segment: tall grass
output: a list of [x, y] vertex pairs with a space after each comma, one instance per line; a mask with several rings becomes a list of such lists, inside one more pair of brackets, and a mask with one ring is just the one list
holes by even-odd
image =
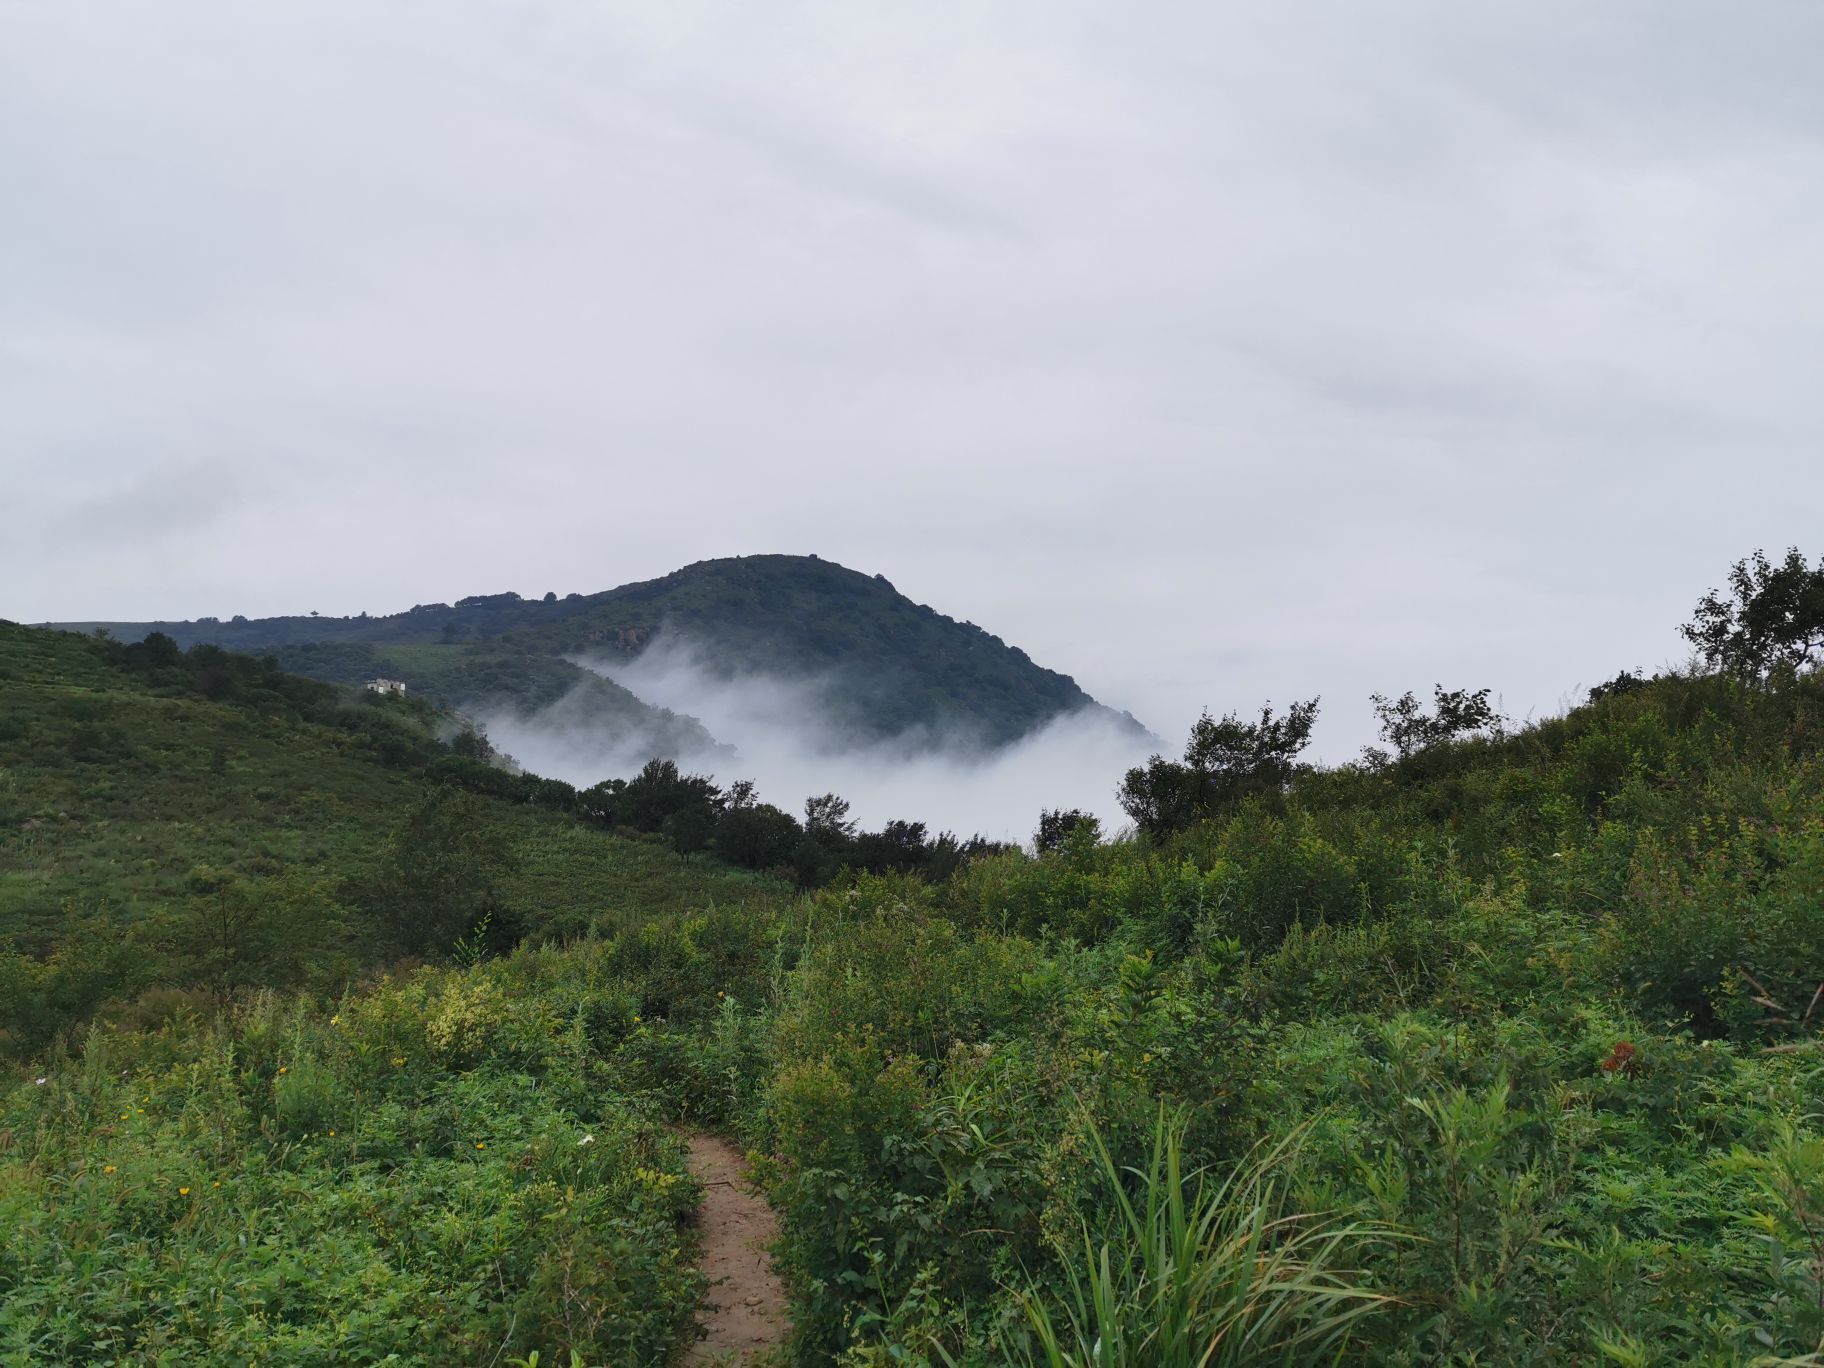
[[1226, 1177], [1183, 1172], [1184, 1115], [1167, 1116], [1161, 1110], [1145, 1170], [1117, 1167], [1099, 1133], [1092, 1131], [1100, 1170], [1118, 1215], [1116, 1237], [1097, 1246], [1086, 1228], [1082, 1266], [1069, 1268], [1060, 1318], [1037, 1289], [1022, 1298], [1039, 1346], [1026, 1363], [1051, 1368], [1215, 1368], [1221, 1365], [1299, 1363], [1335, 1356], [1358, 1323], [1390, 1300], [1356, 1283], [1349, 1257], [1367, 1242], [1387, 1236], [1381, 1228], [1290, 1210], [1281, 1173], [1295, 1135], [1237, 1165]]

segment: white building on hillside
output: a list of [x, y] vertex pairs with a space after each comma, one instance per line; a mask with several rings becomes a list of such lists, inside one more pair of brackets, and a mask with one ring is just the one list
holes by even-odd
[[366, 681], [365, 688], [371, 692], [393, 696], [404, 696], [407, 691], [406, 685], [401, 681], [382, 678], [375, 678]]

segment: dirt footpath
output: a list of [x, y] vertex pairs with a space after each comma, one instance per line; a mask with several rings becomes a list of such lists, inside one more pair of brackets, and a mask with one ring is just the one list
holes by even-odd
[[768, 1247], [778, 1235], [777, 1219], [765, 1200], [743, 1180], [744, 1161], [738, 1148], [714, 1136], [689, 1135], [689, 1168], [706, 1189], [697, 1215], [701, 1247], [699, 1265], [710, 1279], [706, 1307], [698, 1318], [708, 1335], [685, 1351], [685, 1365], [728, 1365], [756, 1363], [786, 1342], [789, 1334], [784, 1286], [774, 1271]]

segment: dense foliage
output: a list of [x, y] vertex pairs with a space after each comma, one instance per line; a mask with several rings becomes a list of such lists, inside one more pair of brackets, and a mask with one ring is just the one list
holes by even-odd
[[260, 995], [207, 1021], [182, 1011], [155, 1033], [92, 1032], [76, 1057], [0, 1097], [0, 1354], [9, 1362], [313, 1363], [340, 1362], [484, 1363], [539, 1348], [605, 1365], [660, 1362], [689, 1327], [700, 1290], [686, 1218], [696, 1202], [679, 1143], [620, 1085], [615, 1056], [639, 1029], [637, 998], [593, 980], [586, 956], [557, 963], [535, 959], [385, 983], [325, 1010]]
[[[1378, 1362], [1746, 1361], [1820, 1351], [1824, 1077], [1817, 996], [1824, 972], [1824, 682], [1810, 677], [1769, 692], [1712, 676], [1663, 678], [1509, 737], [1437, 745], [1403, 762], [1304, 775], [1155, 845], [1065, 838], [1052, 854], [977, 860], [940, 888], [876, 879], [819, 900], [830, 929], [813, 940], [779, 1011], [768, 1105], [756, 1123], [778, 1153], [775, 1196], [787, 1217], [804, 1355], [873, 1363], [906, 1354], [981, 1364], [1045, 1359], [1034, 1310], [1055, 1326], [1094, 1312], [1098, 1277], [1151, 1299], [1134, 1220], [1175, 1186], [1131, 1177], [1112, 1206], [1100, 1147], [1119, 1169], [1151, 1169], [1158, 1107], [1179, 1116], [1186, 1164], [1220, 1175], [1273, 1155], [1246, 1209], [1288, 1231], [1328, 1231], [1324, 1277], [1382, 1300], [1350, 1326], [1350, 1356]], [[1155, 1346], [1118, 1362], [1175, 1362]]]

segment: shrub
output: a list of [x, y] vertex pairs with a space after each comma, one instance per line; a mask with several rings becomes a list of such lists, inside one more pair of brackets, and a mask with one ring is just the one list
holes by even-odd
[[1218, 1365], [1310, 1362], [1339, 1353], [1360, 1320], [1388, 1300], [1362, 1285], [1348, 1263], [1365, 1242], [1381, 1235], [1373, 1226], [1290, 1209], [1280, 1171], [1288, 1141], [1248, 1159], [1222, 1178], [1183, 1171], [1183, 1117], [1167, 1119], [1162, 1112], [1146, 1167], [1124, 1173], [1092, 1130], [1108, 1202], [1116, 1214], [1112, 1238], [1100, 1243], [1085, 1229], [1081, 1265], [1069, 1265], [1060, 1316], [1054, 1315], [1052, 1289], [1041, 1286], [1022, 1295], [1039, 1343], [1025, 1361], [1057, 1368], [1209, 1368]]

